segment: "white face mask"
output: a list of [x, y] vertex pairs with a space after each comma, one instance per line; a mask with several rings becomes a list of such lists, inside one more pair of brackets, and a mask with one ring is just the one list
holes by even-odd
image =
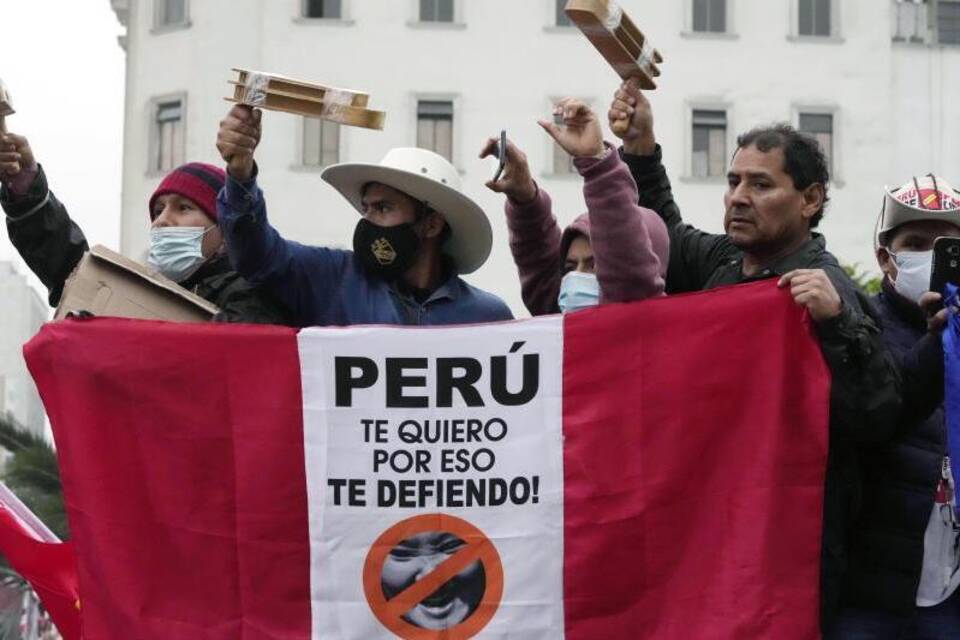
[[888, 251], [893, 259], [898, 271], [894, 286], [895, 290], [903, 296], [915, 303], [919, 303], [920, 296], [929, 290], [929, 285], [932, 268], [933, 250], [920, 252], [904, 252], [895, 253]]
[[202, 252], [202, 241], [206, 233], [216, 225], [208, 227], [162, 227], [152, 229], [149, 253], [147, 259], [147, 264], [174, 282], [180, 282], [186, 279], [196, 271], [206, 260]]
[[562, 278], [558, 302], [559, 307], [562, 313], [566, 313], [598, 305], [600, 292], [597, 277], [593, 274], [571, 271]]

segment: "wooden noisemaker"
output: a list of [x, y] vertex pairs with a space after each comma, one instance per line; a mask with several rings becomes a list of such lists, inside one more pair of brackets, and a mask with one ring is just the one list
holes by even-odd
[[657, 87], [654, 78], [661, 74], [657, 65], [663, 62], [663, 58], [659, 51], [653, 48], [633, 21], [614, 0], [568, 0], [564, 10], [566, 14], [580, 29], [623, 80], [633, 77], [637, 77], [641, 88], [651, 90]]

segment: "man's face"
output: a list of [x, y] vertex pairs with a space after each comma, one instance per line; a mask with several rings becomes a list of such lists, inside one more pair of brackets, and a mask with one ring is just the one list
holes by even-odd
[[433, 238], [439, 236], [443, 230], [445, 224], [445, 220], [442, 214], [431, 210], [429, 214], [417, 220], [418, 201], [398, 190], [386, 185], [378, 183], [370, 183], [365, 186], [361, 200], [362, 215], [368, 221], [379, 226], [390, 227], [408, 223], [417, 223], [414, 229], [421, 239]]
[[944, 221], [925, 220], [905, 223], [894, 229], [887, 238], [887, 246], [877, 249], [877, 259], [882, 271], [889, 277], [892, 282], [896, 281], [897, 269], [895, 262], [891, 253], [931, 251], [936, 238], [944, 236], [949, 237], [960, 237], [960, 227]]
[[823, 189], [815, 185], [803, 191], [797, 190], [790, 175], [785, 172], [783, 151], [777, 147], [764, 153], [754, 146], [738, 149], [728, 172], [728, 188], [724, 197], [725, 210], [724, 227], [733, 244], [748, 253], [771, 254], [790, 246], [809, 234], [809, 221], [818, 211], [823, 198]]
[[391, 187], [378, 183], [370, 183], [365, 187], [361, 201], [362, 214], [368, 221], [379, 226], [391, 227], [402, 224], [415, 222], [417, 209], [415, 200], [403, 193]]
[[179, 195], [171, 193], [160, 196], [155, 200], [153, 209], [151, 213], [152, 219], [151, 228], [176, 227], [200, 227], [206, 229], [212, 227], [203, 237], [201, 249], [204, 257], [209, 257], [218, 251], [223, 244], [222, 232], [194, 201]]

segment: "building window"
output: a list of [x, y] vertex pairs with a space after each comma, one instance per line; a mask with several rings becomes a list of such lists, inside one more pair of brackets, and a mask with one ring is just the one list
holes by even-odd
[[798, 120], [798, 129], [802, 132], [806, 133], [814, 137], [817, 141], [826, 157], [829, 170], [833, 172], [833, 115], [820, 113], [800, 113]]
[[304, 0], [302, 9], [303, 17], [310, 18], [341, 19], [342, 4], [341, 0]]
[[312, 118], [303, 118], [303, 133], [301, 165], [308, 166], [324, 167], [339, 163], [340, 153], [340, 127], [338, 123]]
[[798, 0], [798, 36], [813, 36], [828, 37], [832, 34], [831, 23], [831, 0]]
[[572, 26], [573, 24], [567, 15], [564, 10], [568, 0], [555, 0], [555, 26]]
[[150, 165], [150, 169], [155, 172], [167, 172], [184, 163], [184, 109], [182, 100], [174, 100], [164, 100], [156, 102], [154, 112], [153, 154]]
[[726, 33], [726, 20], [727, 4], [726, 0], [693, 0], [693, 32]]
[[576, 173], [576, 169], [573, 161], [573, 157], [554, 140], [552, 144], [553, 152], [553, 173], [557, 175], [570, 175]]
[[920, 4], [911, 0], [896, 0], [894, 5], [895, 13], [895, 19], [894, 23], [895, 31], [893, 38], [896, 41], [907, 41], [917, 43], [926, 43], [928, 33], [927, 10], [926, 4]]
[[158, 28], [186, 25], [188, 21], [187, 16], [187, 0], [155, 0], [155, 26]]
[[713, 110], [694, 110], [692, 116], [692, 155], [691, 172], [693, 177], [708, 177], [723, 176], [726, 168], [726, 152], [727, 120], [725, 111]]
[[960, 1], [952, 0], [938, 0], [936, 7], [937, 15], [937, 36], [939, 44], [947, 44], [956, 45], [960, 44]]
[[452, 23], [454, 20], [454, 0], [420, 0], [420, 10], [419, 14], [421, 22], [445, 22]]
[[417, 117], [417, 147], [432, 150], [452, 162], [453, 150], [453, 103], [449, 101], [429, 101], [423, 100], [418, 102]]

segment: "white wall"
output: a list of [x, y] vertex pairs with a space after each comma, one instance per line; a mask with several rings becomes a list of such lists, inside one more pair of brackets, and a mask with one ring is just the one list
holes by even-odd
[[[300, 0], [191, 0], [189, 29], [152, 34], [152, 0], [130, 0], [123, 204], [122, 251], [141, 256], [147, 244], [146, 202], [160, 177], [146, 175], [150, 98], [169, 93], [187, 92], [187, 160], [219, 162], [214, 143], [218, 123], [230, 106], [224, 100], [231, 67], [246, 66], [370, 92], [372, 107], [388, 111], [384, 132], [343, 128], [341, 161], [377, 161], [389, 147], [414, 145], [416, 95], [434, 93], [455, 97], [455, 161], [464, 173], [465, 188], [488, 212], [494, 227], [494, 250], [488, 264], [468, 280], [503, 296], [517, 313], [522, 312], [515, 272], [507, 246], [501, 198], [482, 187], [492, 168], [475, 157], [484, 138], [504, 128], [527, 152], [538, 180], [554, 197], [562, 223], [583, 211], [580, 179], [549, 177], [553, 147], [534, 121], [548, 114], [550, 97], [574, 95], [590, 98], [603, 115], [619, 80], [578, 30], [552, 28], [553, 0], [459, 0], [459, 26], [430, 28], [412, 24], [417, 4], [414, 0], [343, 0], [346, 20], [333, 22], [299, 20]], [[835, 108], [836, 181], [831, 192], [833, 201], [822, 226], [830, 248], [844, 261], [874, 268], [871, 236], [883, 185], [904, 182], [913, 173], [935, 169], [960, 181], [955, 141], [958, 89], [946, 87], [949, 78], [960, 77], [957, 53], [916, 45], [893, 45], [890, 5], [880, 0], [834, 0], [839, 12], [836, 37], [814, 41], [791, 37], [795, 0], [730, 0], [730, 35], [712, 37], [690, 34], [687, 1], [624, 0], [622, 4], [665, 56], [659, 90], [649, 94], [678, 202], [690, 223], [719, 232], [724, 181], [689, 178], [690, 108], [717, 104], [728, 106], [728, 151], [732, 151], [736, 134], [756, 124], [795, 120], [798, 107]], [[266, 112], [258, 161], [272, 221], [286, 236], [305, 242], [348, 246], [356, 217], [343, 200], [319, 179], [319, 172], [295, 168], [299, 147], [297, 117]], [[924, 91], [909, 91], [915, 73], [923, 78]]]
[[0, 415], [12, 415], [16, 421], [38, 435], [44, 434], [44, 410], [34, 383], [27, 370], [22, 354], [22, 346], [35, 335], [48, 316], [49, 308], [29, 284], [26, 277], [18, 273], [10, 262], [0, 261]]

